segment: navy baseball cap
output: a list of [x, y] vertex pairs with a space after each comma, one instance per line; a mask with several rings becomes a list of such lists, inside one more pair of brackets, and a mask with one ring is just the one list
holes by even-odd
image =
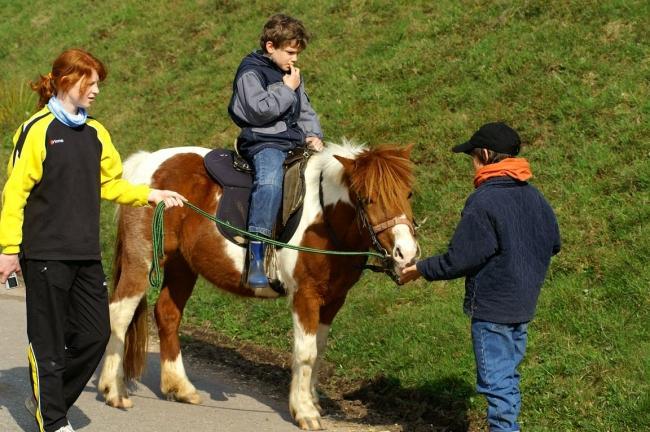
[[514, 156], [519, 153], [521, 142], [520, 138], [516, 131], [511, 128], [506, 124], [502, 122], [486, 123], [476, 132], [472, 136], [469, 141], [455, 146], [451, 150], [456, 153], [469, 153], [476, 148], [485, 148], [499, 153], [508, 154]]

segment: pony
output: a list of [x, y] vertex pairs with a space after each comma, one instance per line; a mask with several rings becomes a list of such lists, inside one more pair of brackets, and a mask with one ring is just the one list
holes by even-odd
[[[305, 192], [302, 214], [296, 230], [288, 243], [326, 250], [367, 251], [372, 247], [383, 249], [395, 273], [414, 262], [419, 251], [415, 235], [410, 199], [414, 179], [412, 163], [409, 159], [412, 147], [382, 146], [371, 148], [344, 139], [341, 144], [327, 143], [323, 151], [309, 157], [305, 170]], [[199, 405], [200, 397], [185, 373], [178, 335], [183, 310], [199, 274], [218, 288], [243, 297], [255, 297], [254, 292], [242, 284], [246, 249], [225, 240], [213, 222], [184, 207], [165, 212], [163, 272], [163, 284], [154, 311], [160, 340], [161, 390], [168, 398]], [[289, 406], [290, 413], [300, 428], [311, 430], [322, 429], [321, 410], [316, 389], [318, 365], [325, 352], [329, 330], [351, 287], [360, 279], [367, 257], [316, 254], [282, 248], [275, 251], [277, 277], [286, 290], [293, 317], [293, 354]], [[148, 274], [152, 260], [151, 229], [152, 209], [120, 206], [117, 217], [117, 236], [113, 269], [114, 286], [109, 302], [111, 331], [98, 387], [108, 405], [119, 408], [132, 407], [125, 382], [142, 374], [146, 355]], [[135, 183], [145, 183], [160, 189], [176, 190], [201, 209], [214, 215], [222, 195], [221, 187], [210, 179], [203, 165], [203, 157], [210, 149], [195, 147], [179, 147], [133, 154], [124, 164], [124, 178]]]

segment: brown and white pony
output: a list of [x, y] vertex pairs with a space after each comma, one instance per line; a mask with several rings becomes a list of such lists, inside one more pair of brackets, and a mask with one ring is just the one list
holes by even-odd
[[[371, 235], [362, 220], [364, 215], [382, 247], [390, 254], [397, 271], [413, 262], [418, 249], [414, 234], [409, 199], [413, 181], [412, 164], [409, 160], [411, 147], [401, 149], [393, 147], [368, 148], [345, 141], [341, 144], [328, 144], [324, 150], [309, 159], [305, 173], [306, 192], [300, 224], [289, 243], [330, 250], [367, 251], [372, 246]], [[199, 274], [219, 288], [238, 295], [252, 297], [253, 292], [240, 284], [246, 250], [225, 240], [213, 222], [186, 208], [175, 208], [165, 213], [164, 282], [155, 307], [155, 316], [160, 337], [161, 391], [179, 401], [198, 404], [201, 399], [184, 371], [178, 333], [183, 310]], [[325, 350], [329, 330], [335, 316], [345, 301], [348, 290], [359, 280], [367, 258], [313, 254], [284, 248], [276, 252], [277, 276], [287, 290], [292, 308], [294, 335], [290, 412], [302, 429], [321, 429], [321, 419], [316, 386], [318, 362]], [[114, 262], [115, 287], [110, 300], [111, 334], [98, 387], [110, 406], [124, 408], [132, 407], [124, 381], [139, 376], [143, 371], [146, 346], [146, 293], [152, 256], [151, 237], [152, 209], [122, 206], [118, 214], [118, 236]], [[125, 163], [125, 178], [135, 183], [146, 183], [156, 188], [176, 190], [197, 206], [214, 215], [222, 190], [208, 176], [203, 165], [203, 157], [210, 149], [194, 147], [181, 147], [133, 155]]]

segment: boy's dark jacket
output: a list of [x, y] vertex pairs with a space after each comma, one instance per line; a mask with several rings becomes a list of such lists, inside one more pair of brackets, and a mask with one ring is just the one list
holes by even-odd
[[[241, 77], [245, 74], [252, 71], [257, 77], [262, 88], [267, 91], [275, 85], [282, 85], [285, 73], [269, 58], [263, 55], [259, 50], [245, 57], [238, 68], [233, 84], [233, 95], [229, 104], [228, 111], [232, 120], [242, 129], [237, 142], [237, 147], [240, 154], [249, 159], [261, 149], [269, 147], [287, 151], [304, 144], [306, 136], [311, 135], [320, 136], [320, 124], [313, 127], [318, 130], [315, 134], [304, 130], [300, 120], [303, 111], [308, 110], [317, 123], [317, 118], [310, 106], [303, 107], [303, 97], [304, 89], [302, 85], [291, 95], [291, 102], [286, 110], [277, 117], [270, 118], [266, 124], [256, 124], [250, 120], [251, 116], [242, 107], [242, 100], [238, 105], [237, 98], [246, 98], [248, 91], [240, 95], [237, 87]], [[280, 99], [284, 97], [277, 94]], [[306, 105], [310, 105], [307, 100]]]
[[515, 180], [509, 177], [498, 177], [489, 179], [479, 186], [467, 199], [460, 221], [445, 254], [431, 257], [417, 262], [417, 269], [427, 280], [443, 280], [466, 276], [464, 309], [467, 314], [476, 319], [500, 323], [517, 323], [529, 321], [533, 318], [539, 293], [552, 255], [559, 252], [561, 243], [558, 224], [553, 210], [538, 190], [528, 183]]

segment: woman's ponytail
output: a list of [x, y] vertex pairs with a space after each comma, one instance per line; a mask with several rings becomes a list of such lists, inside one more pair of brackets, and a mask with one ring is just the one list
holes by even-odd
[[51, 97], [55, 95], [56, 91], [54, 83], [54, 79], [51, 72], [45, 75], [41, 75], [37, 80], [30, 83], [31, 88], [39, 94], [38, 109], [43, 108], [48, 102]]

